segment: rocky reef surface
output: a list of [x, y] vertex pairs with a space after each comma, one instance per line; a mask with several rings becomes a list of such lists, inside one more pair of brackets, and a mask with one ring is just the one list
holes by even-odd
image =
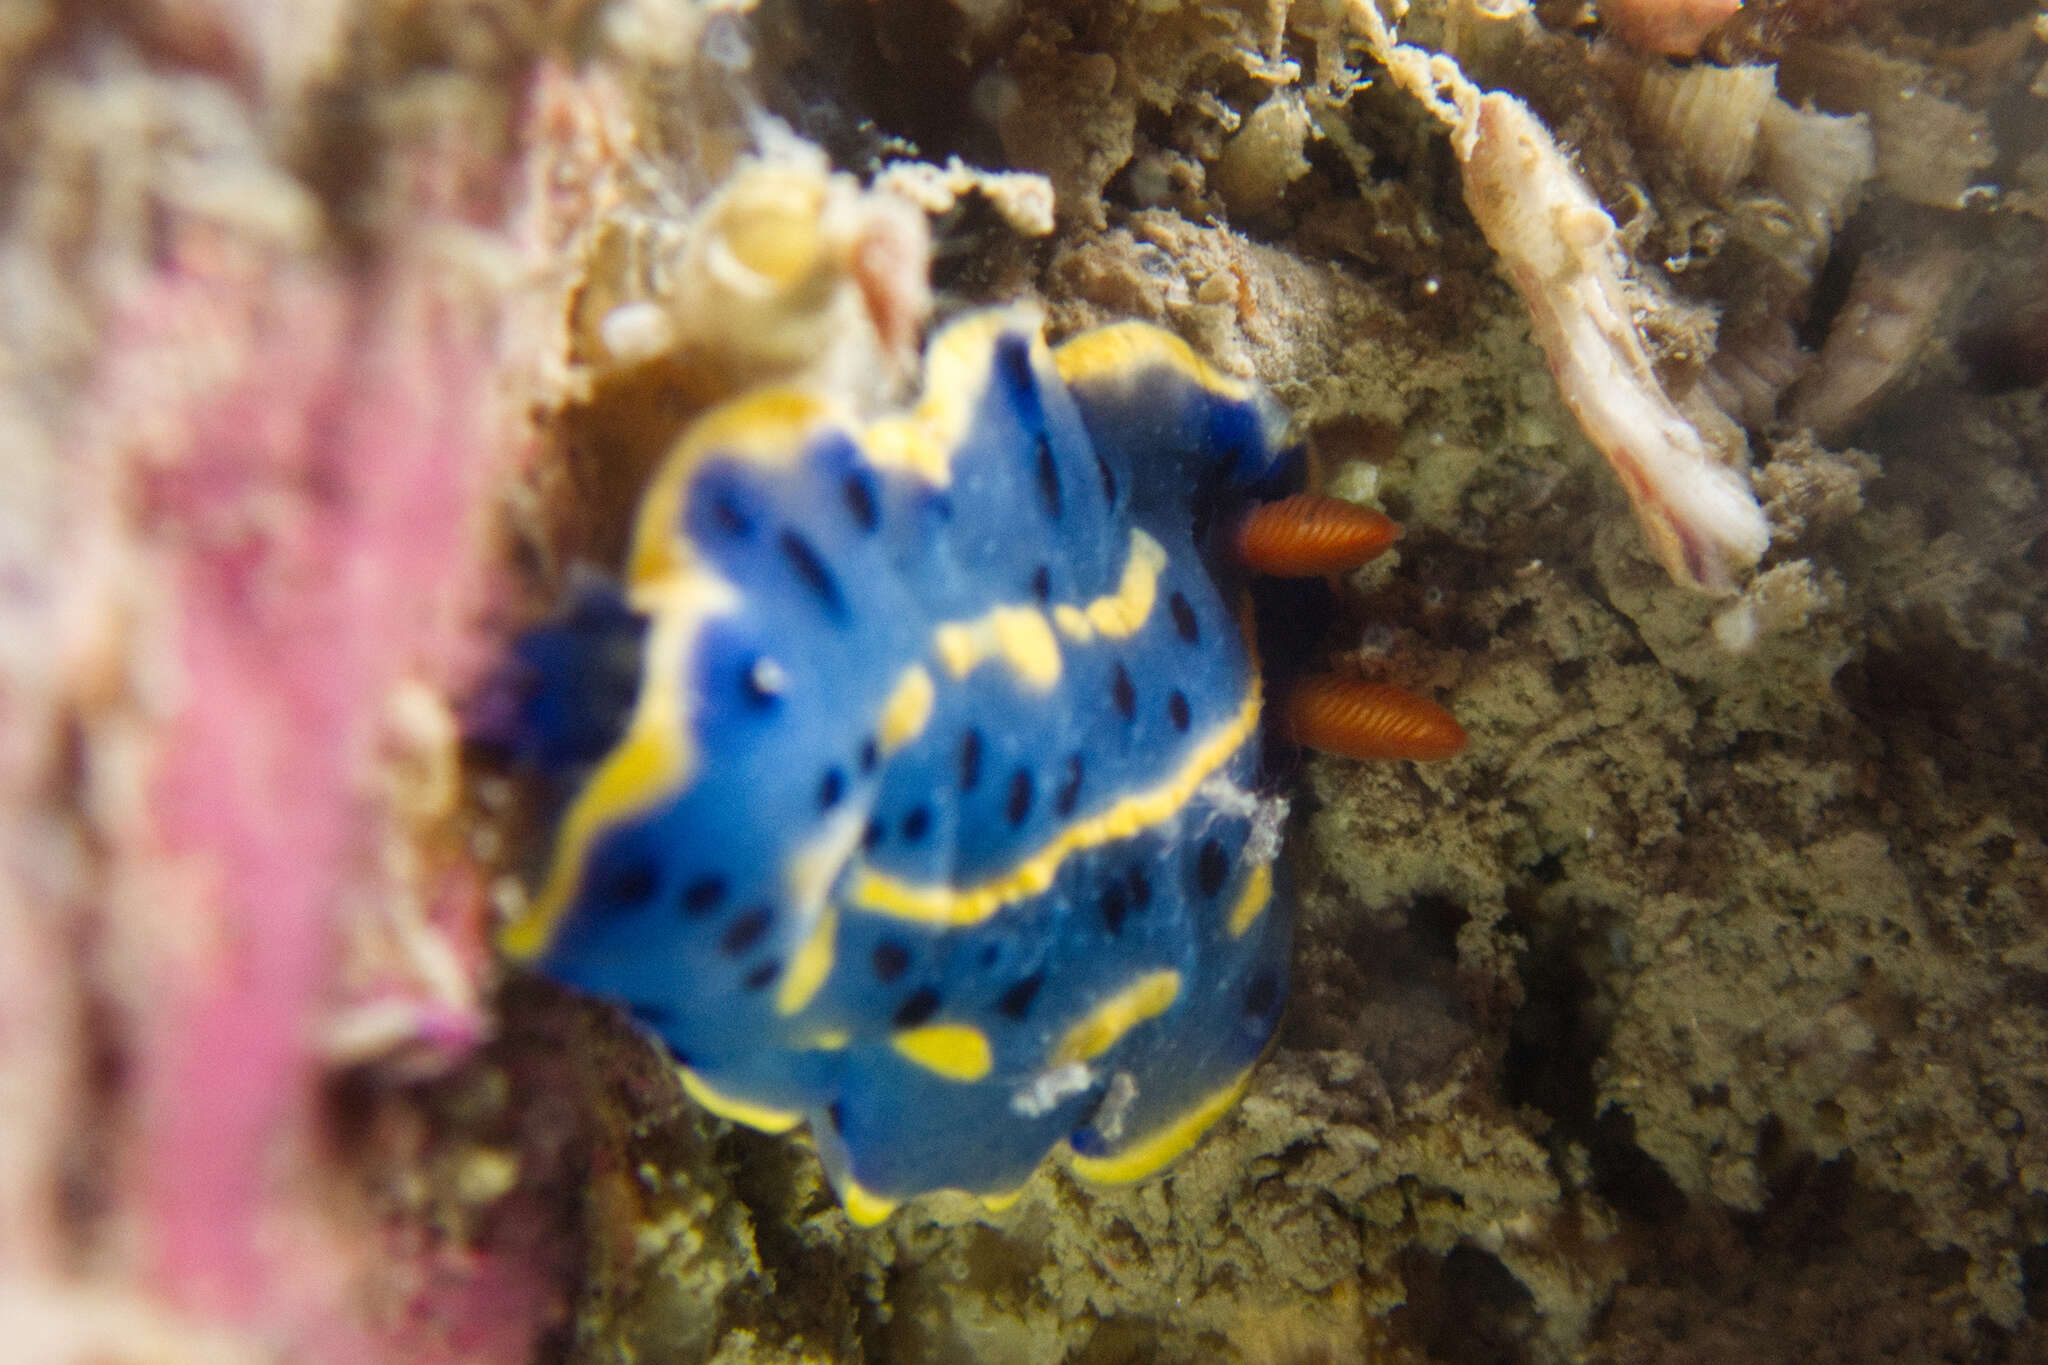
[[[2022, 1361], [2048, 1350], [2048, 12], [2015, 0], [1426, 0], [1401, 13], [1357, 0], [313, 0], [287, 9], [245, 0], [0, 1], [0, 336], [0, 582], [0, 1314], [32, 1360], [905, 1361]], [[494, 968], [488, 926], [535, 859], [516, 782], [462, 756], [458, 714], [510, 634], [550, 609], [581, 563], [614, 564], [637, 487], [694, 412], [760, 380], [802, 381], [866, 406], [901, 396], [932, 318], [1018, 297], [1042, 301], [1055, 335], [1122, 316], [1154, 320], [1289, 406], [1323, 487], [1399, 518], [1399, 549], [1347, 582], [1314, 647], [1342, 669], [1441, 699], [1473, 734], [1465, 757], [1427, 768], [1308, 758], [1286, 774], [1302, 927], [1291, 1013], [1241, 1107], [1164, 1177], [1105, 1190], [1051, 1166], [1004, 1212], [938, 1196], [854, 1230], [803, 1146], [712, 1121], [617, 1015]]]

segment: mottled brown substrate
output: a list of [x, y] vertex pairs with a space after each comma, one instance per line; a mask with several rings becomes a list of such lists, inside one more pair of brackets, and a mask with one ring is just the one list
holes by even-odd
[[[1094, 1190], [1047, 1171], [1002, 1215], [943, 1200], [921, 1204], [872, 1234], [845, 1232], [808, 1162], [772, 1141], [734, 1133], [718, 1149], [756, 1221], [768, 1322], [723, 1337], [719, 1359], [833, 1358], [795, 1304], [825, 1291], [868, 1359], [1013, 1361], [1610, 1359], [1614, 1361], [2020, 1359], [2048, 1348], [2036, 1317], [2048, 1210], [2048, 929], [2044, 924], [2041, 484], [2048, 419], [2015, 322], [2006, 345], [1952, 345], [2038, 307], [2017, 266], [2043, 250], [2034, 225], [1879, 214], [1863, 232], [1961, 241], [1976, 303], [1942, 314], [1931, 347], [1899, 360], [1871, 416], [1823, 444], [1793, 431], [1760, 433], [1758, 482], [1777, 540], [1738, 613], [1674, 587], [1644, 552], [1621, 495], [1577, 432], [1457, 196], [1455, 169], [1418, 116], [1384, 88], [1311, 107], [1324, 136], [1292, 141], [1277, 114], [1254, 126], [1281, 162], [1264, 185], [1239, 160], [1211, 187], [1231, 140], [1216, 103], [1247, 117], [1272, 94], [1261, 73], [1282, 52], [1327, 82], [1336, 48], [1327, 16], [1068, 7], [1018, 19], [994, 131], [1012, 160], [1053, 176], [1065, 229], [1037, 249], [984, 235], [955, 281], [993, 293], [1028, 284], [1048, 301], [1056, 330], [1131, 315], [1173, 326], [1226, 368], [1259, 375], [1292, 407], [1331, 486], [1371, 496], [1409, 526], [1399, 552], [1352, 582], [1324, 644], [1344, 666], [1446, 699], [1474, 734], [1469, 755], [1439, 768], [1367, 767], [1311, 758], [1295, 776], [1303, 931], [1295, 1007], [1244, 1105], [1168, 1176], [1127, 1190]], [[1570, 48], [1479, 32], [1475, 70], [1509, 74], [1540, 109], [1553, 105], [1634, 243], [1707, 247], [1651, 321], [1666, 366], [1683, 377], [1712, 349], [1711, 311], [1788, 308], [1785, 280], [1712, 262], [1728, 212], [1655, 175], [1629, 221], [1640, 151], [1617, 139], [1620, 99]], [[1777, 5], [1741, 55], [1768, 58], [1797, 37], [1803, 10]], [[1821, 336], [1836, 301], [1795, 302], [1815, 341]], [[1234, 200], [1249, 213], [1238, 232], [1201, 221]]]
[[[1046, 1170], [1009, 1211], [928, 1199], [872, 1232], [853, 1232], [800, 1143], [729, 1129], [689, 1106], [659, 1055], [607, 1011], [525, 984], [502, 994], [500, 1038], [437, 1082], [401, 1085], [371, 1067], [338, 1083], [331, 1136], [377, 1233], [454, 1269], [510, 1255], [543, 1284], [544, 1358], [596, 1362], [1524, 1361], [2021, 1360], [2048, 1355], [2048, 730], [2044, 231], [2048, 160], [2027, 5], [1756, 0], [1705, 49], [1717, 62], [1782, 62], [1778, 89], [1876, 127], [1873, 196], [1823, 270], [1830, 219], [1745, 171], [1689, 182], [1629, 120], [1631, 56], [1591, 52], [1584, 5], [1542, 4], [1542, 31], [1425, 3], [1406, 31], [1550, 118], [1642, 267], [1642, 322], [1663, 382], [1687, 399], [1730, 318], [1757, 350], [1737, 380], [1775, 539], [1762, 573], [1732, 605], [1672, 587], [1558, 395], [1520, 305], [1462, 205], [1458, 167], [1431, 121], [1371, 68], [1336, 2], [776, 4], [745, 29], [660, 0], [604, 5], [326, 4], [294, 34], [266, 30], [263, 186], [318, 207], [322, 252], [370, 254], [408, 167], [430, 179], [437, 127], [474, 124], [523, 160], [526, 196], [474, 244], [508, 294], [504, 370], [547, 458], [507, 496], [537, 611], [572, 558], [612, 559], [635, 482], [694, 408], [785, 358], [705, 345], [690, 293], [655, 268], [733, 171], [757, 99], [861, 175], [909, 134], [923, 156], [1043, 172], [1058, 191], [1058, 232], [1030, 241], [973, 199], [936, 224], [940, 308], [1036, 295], [1059, 332], [1130, 315], [1172, 326], [1223, 368], [1260, 377], [1293, 411], [1328, 487], [1379, 504], [1409, 528], [1397, 551], [1346, 585], [1317, 648], [1343, 668], [1444, 700], [1473, 733], [1466, 756], [1435, 768], [1306, 761], [1287, 771], [1302, 940], [1292, 1014], [1243, 1104], [1164, 1178], [1104, 1191]], [[823, 354], [881, 389], [923, 295], [834, 238], [819, 253], [865, 334], [829, 325]], [[1867, 345], [1838, 332], [1854, 382], [1823, 438], [1771, 423], [1803, 360], [1855, 308], [1899, 323]], [[240, 10], [160, 0], [137, 6], [115, 49], [209, 89], [177, 20]], [[0, 72], [77, 58], [50, 5], [0, 2]], [[1888, 252], [1956, 264], [1942, 289], [1884, 292]], [[1965, 133], [1949, 159], [1870, 74], [1878, 72]], [[96, 331], [37, 372], [75, 399]], [[1958, 209], [1909, 193], [1932, 156], [1947, 200], [1999, 183]], [[21, 144], [62, 159], [56, 121], [16, 119]], [[76, 1123], [59, 1115], [34, 1133], [48, 1148]], [[17, 440], [23, 470], [59, 467]]]
[[[1026, 284], [1047, 299], [1058, 330], [1127, 315], [1172, 325], [1225, 367], [1261, 376], [1295, 411], [1332, 486], [1371, 493], [1410, 528], [1398, 553], [1354, 582], [1325, 643], [1344, 665], [1447, 699], [1475, 736], [1467, 758], [1436, 768], [1366, 768], [1314, 758], [1296, 775], [1303, 938], [1294, 1013], [1243, 1106], [1168, 1176], [1125, 1190], [1088, 1189], [1051, 1170], [1000, 1216], [961, 1201], [926, 1201], [874, 1233], [849, 1232], [799, 1149], [737, 1131], [697, 1146], [704, 1122], [681, 1108], [596, 1108], [631, 1163], [594, 1183], [578, 1359], [1054, 1361], [1594, 1358], [1620, 1360], [2019, 1358], [2044, 1346], [2025, 1297], [2042, 1221], [2047, 856], [2042, 852], [2039, 507], [2044, 421], [2037, 392], [1955, 397], [1974, 377], [1938, 343], [1920, 386], [1829, 449], [1792, 433], [1772, 441], [1757, 483], [1780, 537], [1746, 605], [1755, 646], [1732, 654], [1710, 632], [1716, 606], [1673, 587], [1644, 555], [1621, 498], [1574, 429], [1419, 117], [1380, 90], [1323, 119], [1371, 150], [1362, 161], [1326, 136], [1261, 187], [1237, 158], [1224, 192], [1254, 208], [1249, 237], [1199, 220], [1224, 206], [1205, 179], [1230, 144], [1213, 101], [1249, 115], [1270, 93], [1258, 74], [1284, 49], [1327, 78], [1331, 25], [1249, 8], [1220, 17], [1072, 9], [1022, 19], [994, 130], [1010, 159], [1053, 176], [1066, 230], [1031, 251], [987, 228], [954, 281], [992, 294]], [[1631, 183], [1637, 153], [1611, 138], [1613, 97], [1601, 93], [1569, 121], [1605, 194]], [[1635, 239], [1713, 241], [1714, 207], [1675, 199]], [[1597, 76], [1544, 45], [1522, 79], [1562, 103]], [[1696, 366], [1701, 343], [1681, 308], [1660, 324], [1671, 364]], [[2006, 226], [2005, 248], [2038, 252], [2038, 233]], [[604, 1058], [639, 1046], [610, 1032]]]

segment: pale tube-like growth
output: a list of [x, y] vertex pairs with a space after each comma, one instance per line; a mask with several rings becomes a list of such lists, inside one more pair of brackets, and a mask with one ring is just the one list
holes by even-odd
[[1448, 56], [1397, 43], [1372, 0], [1355, 0], [1354, 9], [1374, 50], [1396, 81], [1446, 123], [1464, 172], [1465, 200], [1529, 309], [1534, 332], [1570, 409], [1619, 477], [1658, 559], [1676, 582], [1718, 595], [1730, 594], [1769, 544], [1768, 524], [1745, 480], [1732, 466], [1747, 450], [1718, 450], [1677, 407], [1657, 379], [1630, 303], [1627, 263], [1611, 219], [1532, 111], [1510, 95], [1479, 90]]
[[1872, 257], [1858, 266], [1845, 300], [1814, 364], [1793, 391], [1789, 406], [1791, 420], [1826, 437], [1837, 435], [1865, 416], [1910, 367], [1935, 332], [1940, 315], [1967, 270], [1967, 256], [1955, 247], [1938, 241], [1907, 254]]

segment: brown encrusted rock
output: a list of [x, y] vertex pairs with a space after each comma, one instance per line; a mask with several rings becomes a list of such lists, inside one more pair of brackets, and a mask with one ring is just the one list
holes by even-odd
[[[103, 554], [132, 506], [53, 443], [125, 290], [161, 270], [168, 226], [376, 268], [406, 187], [434, 189], [455, 220], [420, 243], [482, 267], [517, 375], [507, 397], [542, 420], [544, 470], [503, 490], [544, 599], [557, 553], [604, 560], [608, 520], [689, 409], [776, 367], [661, 331], [692, 305], [659, 281], [772, 114], [861, 163], [863, 138], [938, 129], [994, 171], [1006, 136], [1065, 179], [1054, 235], [1030, 243], [947, 170], [946, 307], [1037, 293], [1060, 328], [1143, 315], [1281, 395], [1333, 483], [1403, 519], [1407, 538], [1338, 592], [1317, 651], [1450, 704], [1475, 737], [1467, 757], [1430, 768], [1281, 763], [1296, 805], [1301, 954], [1289, 1031], [1240, 1110], [1160, 1180], [1103, 1192], [1048, 1171], [1008, 1213], [943, 1204], [855, 1233], [801, 1145], [726, 1128], [686, 1105], [659, 1055], [603, 1011], [527, 987], [503, 997], [503, 1038], [460, 1066], [404, 1029], [420, 1000], [320, 1018], [319, 1039], [350, 1067], [330, 1106], [350, 1175], [327, 1191], [398, 1272], [373, 1307], [400, 1315], [411, 1257], [476, 1295], [416, 1320], [408, 1358], [518, 1359], [528, 1323], [560, 1322], [542, 1349], [581, 1361], [1110, 1360], [1833, 1360], [2039, 1356], [2044, 940], [2044, 408], [2030, 346], [2043, 238], [2024, 210], [2048, 163], [2029, 119], [2040, 49], [2003, 7], [1862, 0], [1753, 0], [1701, 49], [1724, 67], [1778, 60], [1834, 113], [1767, 104], [1746, 166], [1630, 117], [1577, 4], [1538, 6], [1547, 28], [1423, 0], [1406, 31], [1528, 100], [1613, 220], [1650, 366], [1691, 422], [1709, 394], [1772, 454], [1755, 476], [1772, 543], [1741, 595], [1705, 604], [1649, 561], [1460, 199], [1453, 161], [1426, 114], [1365, 57], [1344, 5], [975, 2], [957, 49], [874, 41], [869, 19], [923, 21], [943, 4], [830, 5], [832, 60], [816, 60], [778, 0], [754, 14], [668, 4], [324, 3], [287, 18], [223, 0], [70, 7], [0, 3], [0, 65], [13, 79], [5, 252], [17, 370], [0, 379], [11, 495], [0, 514], [10, 591], [0, 602], [1, 791], [21, 839], [0, 904], [0, 1078], [30, 1101], [0, 1126], [0, 1238], [0, 1313], [37, 1358], [251, 1360], [247, 1341], [94, 1280], [127, 1233], [93, 1181], [127, 1124], [126, 1052], [103, 991], [158, 963], [81, 931], [108, 831], [138, 789], [123, 688], [164, 682], [117, 666], [135, 635], [77, 600], [153, 588]], [[1881, 260], [1907, 200], [1987, 178], [1978, 111], [1997, 111], [2003, 213], [1916, 205], [1986, 279], [1966, 309], [1933, 312], [1915, 359], [1888, 372], [1853, 452], [1771, 424], [1833, 297], [1813, 284]], [[404, 816], [369, 857], [392, 875], [349, 931], [351, 979], [451, 978], [414, 914], [414, 816], [446, 808], [452, 700], [411, 678], [364, 713], [368, 778], [329, 794]], [[834, 236], [824, 298], [862, 306], [799, 316], [879, 389], [918, 312], [884, 239]], [[797, 153], [778, 191], [724, 197], [743, 240], [833, 175]], [[204, 534], [289, 534], [295, 509], [347, 481], [251, 502]], [[494, 238], [511, 153], [530, 170], [524, 255]], [[290, 375], [333, 337], [308, 307], [267, 370]], [[1834, 94], [1816, 43], [1852, 51], [1865, 83]], [[1232, 138], [1300, 101], [1281, 138]], [[1872, 103], [1910, 87], [1927, 126]], [[254, 709], [237, 717], [237, 744], [270, 736]]]

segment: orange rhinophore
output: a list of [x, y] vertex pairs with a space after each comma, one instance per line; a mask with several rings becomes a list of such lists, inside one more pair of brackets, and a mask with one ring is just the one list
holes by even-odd
[[1438, 704], [1393, 685], [1369, 683], [1334, 674], [1305, 677], [1290, 691], [1283, 708], [1283, 722], [1293, 739], [1306, 746], [1352, 758], [1430, 760], [1452, 757], [1466, 749], [1468, 737], [1455, 718]]
[[1313, 577], [1352, 570], [1380, 554], [1401, 535], [1398, 524], [1375, 510], [1334, 498], [1310, 494], [1298, 494], [1259, 506], [1244, 517], [1236, 532], [1235, 551], [1241, 563], [1255, 572], [1278, 577]]

